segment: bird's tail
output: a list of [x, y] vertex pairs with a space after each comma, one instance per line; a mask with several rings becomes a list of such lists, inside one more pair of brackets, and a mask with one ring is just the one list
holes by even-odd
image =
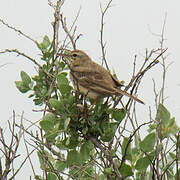
[[142, 104], [145, 104], [143, 101], [132, 95], [131, 95], [125, 91], [124, 91], [120, 89], [118, 89], [118, 93], [117, 91], [118, 95], [121, 95], [119, 94], [127, 96], [132, 99], [133, 99], [138, 102]]

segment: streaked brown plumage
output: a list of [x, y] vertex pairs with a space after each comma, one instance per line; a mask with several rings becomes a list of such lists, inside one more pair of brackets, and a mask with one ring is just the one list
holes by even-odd
[[100, 65], [91, 60], [91, 58], [84, 52], [80, 50], [74, 50], [67, 53], [61, 55], [68, 59], [70, 67], [70, 77], [73, 82], [75, 89], [78, 89], [81, 93], [86, 95], [91, 99], [97, 100], [98, 98], [102, 97], [106, 97], [114, 95], [124, 95], [129, 97], [140, 103], [144, 104], [144, 102], [134, 96], [133, 96], [117, 87], [122, 86], [122, 83], [120, 82], [103, 67]]

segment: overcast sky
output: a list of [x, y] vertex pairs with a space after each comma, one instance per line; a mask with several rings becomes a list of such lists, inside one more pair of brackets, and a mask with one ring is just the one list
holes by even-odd
[[[177, 123], [180, 124], [180, 103], [179, 99], [180, 85], [180, 77], [179, 73], [180, 69], [180, 48], [179, 44], [180, 36], [180, 13], [179, 9], [180, 5], [180, 0], [153, 0], [149, 1], [141, 0], [114, 0], [113, 5], [109, 10], [105, 18], [105, 22], [104, 37], [107, 44], [107, 57], [110, 68], [115, 70], [119, 79], [127, 82], [131, 79], [133, 65], [134, 55], [137, 54], [137, 64], [140, 65], [143, 59], [142, 56], [145, 55], [145, 49], [155, 49], [159, 47], [159, 37], [152, 35], [152, 32], [160, 35], [165, 16], [167, 13], [167, 18], [165, 32], [165, 47], [168, 47], [168, 53], [167, 64], [174, 62], [168, 70], [165, 90], [167, 98], [165, 104], [173, 116], [175, 116]], [[1, 117], [0, 126], [7, 126], [6, 122], [12, 115], [14, 109], [17, 115], [25, 111], [24, 117], [32, 121], [36, 121], [41, 117], [40, 114], [32, 112], [32, 109], [38, 108], [33, 106], [31, 99], [28, 99], [26, 94], [21, 94], [15, 87], [14, 81], [20, 80], [20, 71], [23, 70], [31, 75], [35, 75], [35, 69], [33, 64], [23, 57], [18, 57], [12, 54], [0, 55], [0, 65], [7, 64], [0, 68], [1, 89], [0, 96], [0, 100]], [[0, 18], [37, 40], [41, 41], [44, 35], [48, 35], [52, 40], [52, 28], [51, 23], [53, 19], [53, 12], [52, 8], [48, 6], [47, 0], [10, 0], [0, 1]], [[81, 13], [77, 23], [77, 32], [83, 34], [81, 38], [78, 42], [77, 47], [85, 51], [97, 62], [101, 62], [101, 54], [99, 41], [100, 37], [100, 0], [66, 0], [65, 4], [62, 9], [63, 15], [67, 17], [67, 23], [71, 24], [81, 5]], [[151, 70], [142, 81], [138, 95], [147, 104], [143, 107], [140, 103], [137, 108], [141, 112], [139, 118], [141, 122], [148, 121], [148, 106], [154, 107], [154, 98], [152, 78], [156, 80], [157, 88], [161, 87], [162, 76], [161, 67], [162, 66], [158, 65]], [[15, 32], [0, 24], [0, 50], [8, 48], [11, 49], [18, 49], [37, 59], [39, 51], [35, 45], [30, 41], [19, 35]]]

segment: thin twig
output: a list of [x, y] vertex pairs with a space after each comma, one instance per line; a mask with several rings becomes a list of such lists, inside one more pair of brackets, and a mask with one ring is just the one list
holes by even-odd
[[80, 37], [82, 35], [78, 35], [76, 39], [75, 36], [76, 27], [75, 27], [72, 35], [71, 32], [80, 14], [81, 8], [82, 7], [80, 7], [74, 21], [73, 22], [69, 30], [67, 27], [66, 18], [62, 16], [64, 15], [60, 14], [60, 18], [59, 16], [61, 23], [62, 27], [64, 31], [67, 35], [64, 41], [64, 44], [68, 36], [70, 40], [74, 50], [75, 48], [76, 50], [76, 42]]
[[179, 180], [180, 179], [179, 168], [179, 162], [178, 162], [180, 151], [180, 132], [176, 134], [178, 135], [175, 137], [177, 137], [176, 142], [177, 140], [176, 145], [176, 180]]
[[[162, 49], [164, 50], [162, 51], [154, 58], [152, 62], [151, 62], [145, 67], [146, 62], [149, 60], [153, 53], [157, 52], [157, 50], [152, 50], [149, 55], [146, 50], [146, 56], [144, 62], [141, 67], [140, 69], [134, 77], [132, 77], [129, 83], [125, 88], [124, 90], [126, 91], [131, 87], [132, 87], [130, 95], [131, 93], [132, 95], [135, 89], [137, 92], [137, 88], [139, 85], [141, 80], [146, 72], [152, 68], [154, 66], [159, 63], [159, 58], [167, 51], [167, 47], [166, 49]], [[120, 100], [122, 97], [123, 96], [119, 96], [119, 97], [114, 103], [113, 107], [115, 108], [118, 104]], [[129, 104], [129, 101], [126, 106], [126, 109]], [[159, 49], [158, 50], [159, 52]]]
[[106, 49], [105, 51], [106, 42], [105, 44], [103, 39], [104, 37], [104, 17], [107, 11], [110, 7], [111, 4], [113, 0], [110, 0], [106, 6], [104, 10], [102, 8], [100, 3], [101, 13], [101, 20], [100, 35], [100, 41], [102, 56], [102, 66], [104, 61], [107, 70], [109, 71], [109, 69], [106, 58]]
[[132, 139], [136, 133], [141, 127], [151, 123], [153, 122], [151, 120], [150, 122], [144, 123], [139, 126], [133, 133], [134, 134], [130, 135], [129, 139], [126, 145], [123, 157], [122, 158], [121, 163], [119, 167], [119, 170], [121, 168], [125, 160], [127, 153], [128, 147], [132, 140]]
[[17, 53], [15, 54], [20, 55], [28, 59], [36, 65], [49, 77], [53, 77], [53, 75], [48, 73], [49, 72], [46, 72], [38, 62], [34, 59], [24, 53], [19, 51], [20, 50], [14, 49], [6, 49], [1, 51], [0, 50], [0, 54], [7, 53]]
[[14, 31], [19, 33], [19, 34], [32, 41], [35, 43], [37, 43], [37, 41], [32, 38], [21, 31], [22, 30], [17, 29], [14, 27], [5, 22], [4, 20], [0, 19], [0, 22], [6, 26], [10, 29], [14, 30]]
[[64, 0], [57, 0], [56, 5], [53, 5], [49, 0], [49, 5], [54, 8], [54, 22], [52, 23], [53, 25], [53, 42], [52, 40], [53, 44], [53, 51], [52, 55], [53, 53], [52, 63], [54, 63], [56, 58], [55, 57], [55, 52], [57, 52], [59, 39], [59, 22], [60, 10], [64, 3]]
[[117, 177], [121, 180], [122, 178], [121, 173], [120, 175], [119, 169], [113, 160], [112, 157], [107, 149], [103, 147], [101, 143], [95, 138], [94, 137], [90, 137], [89, 140], [97, 147], [104, 153], [107, 159], [110, 163], [111, 164], [113, 165], [114, 169], [114, 170], [116, 173]]

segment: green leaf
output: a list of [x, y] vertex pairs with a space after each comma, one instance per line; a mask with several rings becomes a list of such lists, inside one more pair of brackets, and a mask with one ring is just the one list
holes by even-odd
[[47, 132], [48, 131], [52, 130], [54, 127], [54, 122], [49, 120], [42, 120], [40, 123], [41, 128], [45, 131]]
[[25, 93], [30, 90], [31, 90], [29, 87], [25, 86], [24, 85], [22, 81], [15, 81], [15, 84], [17, 88], [21, 93]]
[[103, 174], [100, 175], [96, 178], [99, 180], [107, 180], [107, 176]]
[[69, 83], [68, 79], [67, 79], [65, 74], [61, 73], [57, 75], [57, 85], [62, 95], [69, 95], [71, 91], [72, 88], [69, 84]]
[[116, 151], [118, 150], [112, 149], [111, 148], [110, 155], [113, 157], [117, 156], [116, 155]]
[[34, 105], [42, 105], [42, 100], [38, 98], [34, 99], [33, 98], [33, 102], [36, 104]]
[[70, 149], [74, 149], [79, 145], [79, 141], [78, 138], [79, 138], [78, 134], [74, 133], [72, 133], [71, 136], [68, 137], [66, 141], [66, 146]]
[[65, 145], [66, 139], [64, 140], [62, 140], [58, 137], [56, 141], [56, 147], [60, 149], [61, 150], [69, 150], [69, 148]]
[[[68, 128], [69, 124], [70, 124], [70, 120], [66, 115], [65, 113], [64, 115], [63, 115], [60, 117], [56, 119], [57, 130], [58, 129], [60, 131], [65, 131], [68, 130], [64, 128]], [[66, 121], [69, 120], [69, 122]]]
[[21, 75], [22, 82], [24, 85], [25, 86], [29, 87], [29, 86], [31, 82], [31, 78], [30, 77], [26, 72], [22, 71], [21, 71], [20, 75]]
[[154, 148], [154, 147], [156, 140], [156, 134], [154, 133], [150, 133], [152, 134], [149, 134], [144, 138], [142, 142], [140, 142], [140, 148], [141, 148], [143, 152], [151, 152]]
[[168, 134], [171, 134], [176, 135], [176, 132], [177, 134], [180, 130], [180, 129], [177, 125], [174, 117], [170, 119], [168, 126]]
[[57, 161], [56, 162], [56, 166], [55, 164], [56, 169], [60, 172], [64, 171], [64, 170], [67, 166], [66, 162], [64, 162], [59, 160]]
[[[54, 165], [54, 157], [51, 155], [53, 154], [45, 150], [40, 151], [40, 149], [37, 153], [39, 160], [41, 169], [44, 169], [42, 170], [46, 169], [48, 171], [50, 170], [49, 161], [52, 165], [52, 162]], [[48, 162], [47, 160], [48, 158]]]
[[94, 165], [90, 165], [89, 163], [89, 166], [84, 170], [87, 171], [83, 173], [86, 177], [86, 179], [84, 180], [92, 180], [91, 176], [90, 178], [89, 175], [94, 176], [95, 172], [94, 174]]
[[105, 168], [104, 171], [105, 174], [108, 175], [112, 174], [112, 168], [111, 167], [109, 168]]
[[90, 155], [90, 153], [93, 149], [94, 146], [93, 145], [90, 141], [86, 141], [81, 147], [80, 152], [80, 154], [82, 158], [84, 161], [89, 159]]
[[57, 178], [55, 174], [51, 172], [49, 172], [48, 175], [48, 180], [57, 180]]
[[126, 137], [124, 137], [124, 140], [121, 149], [122, 147], [122, 155], [124, 156], [125, 154], [125, 159], [130, 160], [131, 162], [132, 158], [132, 154], [131, 143], [130, 141], [129, 143], [130, 139]]
[[171, 152], [169, 152], [170, 157], [174, 160], [175, 158], [176, 160], [176, 154], [175, 154]]
[[113, 109], [112, 116], [112, 118], [119, 122], [120, 122], [125, 118], [126, 114], [126, 113], [125, 109]]
[[36, 42], [37, 47], [43, 52], [45, 52], [47, 49], [51, 44], [51, 43], [47, 35], [45, 35], [43, 39], [43, 42], [41, 43]]
[[171, 118], [170, 115], [169, 111], [166, 109], [164, 105], [160, 104], [159, 104], [157, 113], [156, 118], [158, 122], [160, 122], [159, 126], [158, 127], [158, 132], [159, 138], [164, 139], [164, 138], [168, 138], [170, 135], [171, 134], [176, 135], [177, 131], [178, 133], [180, 129], [177, 125], [175, 121], [175, 117]]
[[72, 89], [73, 88], [69, 85], [65, 85], [67, 84], [60, 86], [59, 89], [61, 93], [61, 94], [65, 96], [65, 95], [69, 95]]
[[45, 137], [49, 142], [54, 143], [55, 143], [55, 139], [58, 135], [59, 132], [55, 129], [51, 131], [47, 131], [47, 134], [46, 132]]
[[31, 90], [30, 86], [31, 82], [31, 79], [27, 73], [23, 71], [20, 72], [22, 73], [20, 73], [22, 81], [15, 81], [16, 86], [19, 90], [20, 92], [25, 93], [30, 90]]
[[58, 86], [61, 86], [62, 84], [65, 85], [63, 84], [69, 85], [69, 83], [68, 79], [67, 79], [65, 74], [61, 73], [57, 75], [57, 82]]
[[57, 118], [55, 114], [51, 113], [47, 113], [43, 118], [43, 120], [45, 120], [55, 122]]
[[140, 139], [138, 134], [136, 133], [134, 137], [135, 137], [135, 141], [134, 139], [135, 143], [135, 147], [138, 148], [139, 148]]
[[156, 119], [157, 121], [162, 123], [163, 125], [167, 125], [170, 119], [170, 114], [168, 110], [167, 110], [163, 104], [159, 104], [157, 112]]
[[153, 123], [149, 125], [148, 133], [149, 132], [150, 133], [157, 128], [157, 124], [155, 123]]
[[103, 126], [103, 133], [101, 137], [101, 140], [105, 142], [107, 142], [111, 141], [114, 136], [115, 133], [117, 128], [117, 123], [112, 123], [106, 122], [108, 123], [104, 123]]
[[148, 152], [145, 157], [140, 157], [137, 161], [135, 165], [135, 169], [139, 170], [140, 171], [145, 171], [149, 165], [150, 163], [151, 165], [151, 163], [155, 157], [156, 155], [156, 151], [154, 151], [148, 154]]
[[45, 165], [43, 156], [41, 152], [39, 150], [37, 153], [39, 159], [40, 165], [40, 167], [42, 170], [46, 168], [46, 165]]
[[47, 115], [42, 118], [44, 119], [40, 121], [40, 125], [41, 127], [45, 132], [45, 138], [49, 141], [54, 142], [55, 140], [55, 139], [60, 132], [59, 129], [59, 122], [57, 121], [58, 119], [54, 114], [50, 113], [47, 113], [49, 114], [45, 114]]
[[72, 150], [68, 152], [67, 159], [67, 165], [70, 166], [74, 164], [78, 164], [77, 165], [81, 164], [81, 160], [79, 152], [76, 151], [76, 150]]
[[48, 36], [46, 34], [43, 39], [43, 46], [46, 48], [51, 45], [51, 43]]
[[133, 174], [132, 167], [130, 165], [123, 163], [123, 164], [120, 169], [120, 171], [121, 175], [125, 178], [126, 177], [134, 175]]
[[27, 97], [30, 98], [34, 97], [34, 94], [31, 94]]
[[35, 175], [35, 180], [44, 180], [43, 177], [39, 176], [40, 175]]
[[144, 157], [139, 159], [138, 159], [135, 166], [135, 169], [139, 171], [143, 171], [147, 169], [147, 168], [151, 162], [148, 158], [149, 157]]
[[132, 159], [132, 163], [133, 163], [138, 159], [140, 155], [140, 152], [139, 147], [138, 149], [136, 145], [133, 149], [132, 147], [132, 154], [131, 152]]
[[61, 71], [63, 71], [66, 66], [66, 65], [62, 60], [60, 63], [59, 61], [59, 65], [58, 63], [60, 70]]
[[49, 101], [51, 107], [61, 112], [64, 112], [64, 107], [62, 102], [54, 98], [51, 98]]

